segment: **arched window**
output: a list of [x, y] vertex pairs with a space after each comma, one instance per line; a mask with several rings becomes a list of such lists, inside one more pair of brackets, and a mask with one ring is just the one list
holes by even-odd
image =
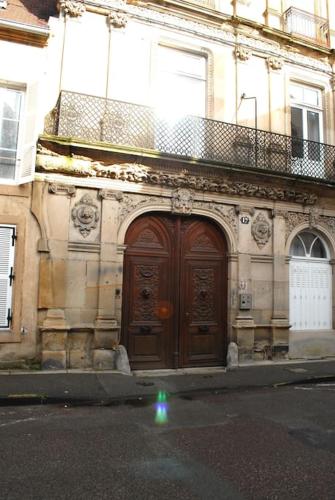
[[296, 236], [293, 240], [290, 249], [290, 323], [293, 330], [326, 330], [332, 328], [331, 300], [332, 294], [332, 276], [331, 267], [329, 263], [329, 253], [326, 246], [321, 237], [311, 231], [303, 231]]
[[308, 231], [304, 231], [297, 235], [294, 239], [291, 245], [290, 252], [291, 256], [311, 258], [327, 259], [328, 256], [326, 248], [319, 236], [313, 233]]

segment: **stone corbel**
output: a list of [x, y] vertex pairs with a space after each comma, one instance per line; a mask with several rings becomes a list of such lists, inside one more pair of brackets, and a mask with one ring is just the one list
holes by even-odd
[[111, 200], [122, 201], [123, 199], [123, 192], [118, 191], [114, 191], [105, 189], [101, 189], [100, 191], [99, 189], [99, 198], [103, 200]]
[[267, 59], [267, 63], [269, 70], [279, 71], [280, 70], [283, 68], [283, 59], [278, 57], [270, 57], [268, 58]]
[[127, 14], [120, 12], [113, 11], [108, 14], [107, 19], [107, 20], [109, 27], [118, 28], [125, 28], [127, 24], [128, 20], [128, 18]]
[[252, 54], [251, 50], [247, 48], [240, 45], [238, 45], [235, 50], [235, 55], [238, 60], [245, 62], [249, 60]]
[[48, 189], [49, 193], [59, 195], [64, 195], [70, 197], [74, 196], [76, 193], [76, 189], [74, 185], [61, 184], [57, 183], [50, 183], [48, 187]]
[[85, 13], [86, 9], [85, 5], [83, 1], [71, 0], [59, 0], [58, 6], [59, 10], [64, 12], [65, 15], [69, 15], [71, 17], [79, 17], [83, 15]]

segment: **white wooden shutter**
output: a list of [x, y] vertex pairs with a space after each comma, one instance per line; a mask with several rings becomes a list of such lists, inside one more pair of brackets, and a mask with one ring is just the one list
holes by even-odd
[[309, 260], [301, 260], [292, 258], [290, 265], [290, 322], [292, 326], [292, 330], [324, 330], [331, 329], [332, 325], [332, 317], [331, 308], [332, 306], [331, 267], [328, 262], [324, 262]]
[[16, 236], [15, 231], [15, 227], [11, 226], [0, 226], [0, 329], [7, 329], [10, 327], [12, 314], [12, 294], [14, 275], [14, 260], [15, 240]]
[[24, 106], [22, 112], [22, 125], [20, 125], [19, 147], [17, 165], [16, 180], [17, 184], [27, 183], [33, 180], [35, 168], [36, 154], [36, 145], [38, 136], [37, 129], [38, 105], [38, 83], [31, 83], [27, 87]]

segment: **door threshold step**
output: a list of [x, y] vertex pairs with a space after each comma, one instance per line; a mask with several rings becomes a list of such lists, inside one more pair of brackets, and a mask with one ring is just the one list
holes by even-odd
[[139, 377], [155, 377], [159, 376], [182, 375], [190, 375], [201, 374], [203, 375], [215, 373], [226, 373], [226, 367], [220, 366], [214, 367], [198, 367], [190, 368], [168, 369], [146, 370], [135, 370], [132, 372], [134, 376]]

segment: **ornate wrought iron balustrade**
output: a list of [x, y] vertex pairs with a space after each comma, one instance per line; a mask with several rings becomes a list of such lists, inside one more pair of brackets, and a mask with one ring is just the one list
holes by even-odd
[[171, 118], [161, 117], [154, 109], [149, 107], [92, 96], [62, 91], [53, 118], [46, 126], [46, 133], [94, 142], [105, 142], [115, 145], [149, 150], [185, 158], [213, 162], [217, 165], [233, 165], [241, 167], [264, 170], [289, 175], [302, 176], [335, 182], [335, 147], [333, 146], [251, 128], [193, 116], [187, 116]]
[[283, 29], [288, 33], [309, 39], [323, 46], [329, 47], [329, 24], [326, 19], [314, 15], [296, 8], [292, 7], [285, 11], [282, 17]]

